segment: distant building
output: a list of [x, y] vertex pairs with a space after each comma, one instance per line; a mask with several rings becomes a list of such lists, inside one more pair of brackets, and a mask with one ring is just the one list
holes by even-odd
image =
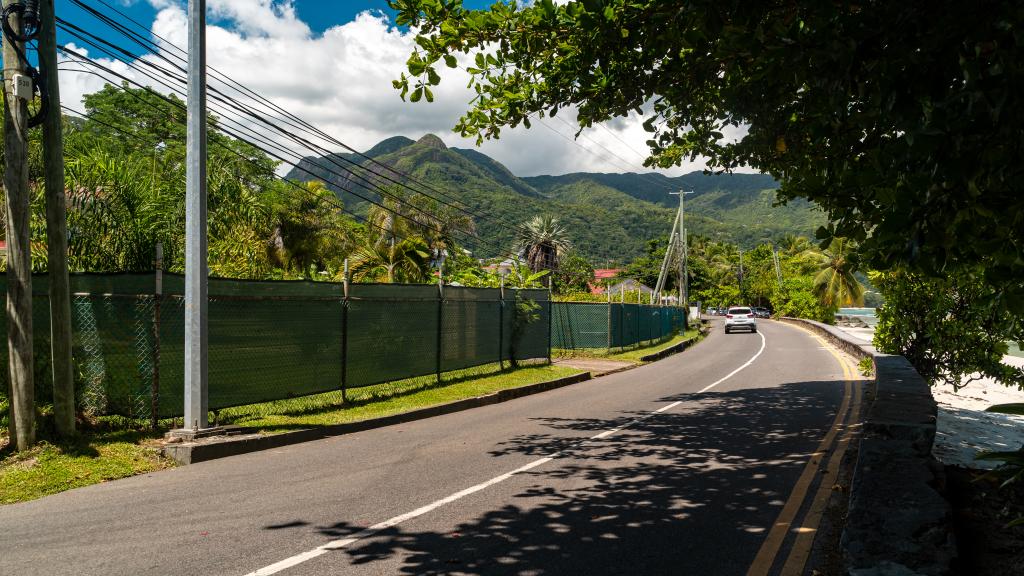
[[514, 260], [510, 259], [506, 259], [496, 264], [488, 264], [483, 266], [483, 269], [494, 274], [496, 272], [502, 275], [508, 275], [516, 264]]
[[[620, 282], [614, 284], [608, 287], [608, 292], [614, 297], [624, 292], [629, 293], [634, 293], [639, 290], [641, 293], [649, 297], [654, 291], [653, 289], [633, 279], [625, 279]], [[603, 291], [598, 293], [604, 293]]]
[[588, 285], [592, 294], [603, 294], [605, 291], [605, 285], [616, 277], [623, 269], [594, 269], [594, 281]]

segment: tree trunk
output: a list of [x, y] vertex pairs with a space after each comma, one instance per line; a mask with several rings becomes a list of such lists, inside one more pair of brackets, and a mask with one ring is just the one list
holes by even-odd
[[44, 0], [40, 3], [41, 19], [39, 51], [49, 102], [43, 126], [47, 237], [52, 365], [55, 428], [59, 435], [66, 438], [75, 435], [75, 395], [71, 347], [72, 343], [70, 295], [67, 260], [67, 236], [62, 127], [56, 52], [54, 5], [53, 0]]

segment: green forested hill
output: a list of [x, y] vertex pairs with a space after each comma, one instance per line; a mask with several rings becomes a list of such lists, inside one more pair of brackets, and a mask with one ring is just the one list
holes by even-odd
[[[791, 233], [810, 235], [825, 217], [804, 202], [773, 208], [775, 182], [768, 176], [752, 174], [707, 175], [697, 172], [671, 179], [658, 174], [602, 174], [580, 173], [558, 176], [516, 177], [504, 165], [473, 149], [447, 148], [437, 136], [427, 135], [415, 142], [402, 136], [387, 139], [365, 153], [382, 164], [408, 174], [430, 187], [411, 185], [444, 201], [456, 198], [474, 213], [477, 232], [486, 242], [466, 241], [467, 246], [481, 257], [493, 256], [511, 248], [515, 227], [538, 213], [552, 213], [561, 217], [578, 249], [598, 264], [627, 261], [642, 253], [647, 240], [668, 235], [678, 198], [667, 193], [681, 188], [697, 192], [687, 197], [687, 225], [690, 232], [749, 244]], [[307, 159], [301, 164], [335, 191], [348, 208], [363, 213], [369, 205], [361, 196], [379, 200], [379, 195], [340, 168], [353, 168], [346, 160], [369, 166], [368, 161], [353, 154], [339, 154], [330, 160]], [[293, 169], [287, 177], [305, 181], [314, 178], [303, 170]], [[362, 176], [385, 186], [389, 182], [356, 168]], [[406, 181], [397, 174], [390, 174], [395, 180]], [[384, 172], [378, 165], [374, 170]]]

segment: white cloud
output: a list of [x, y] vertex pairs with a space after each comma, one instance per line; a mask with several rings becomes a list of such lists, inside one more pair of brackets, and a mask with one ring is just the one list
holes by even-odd
[[[254, 0], [209, 0], [210, 15], [226, 26], [207, 26], [208, 64], [361, 151], [385, 138], [400, 134], [416, 139], [428, 132], [436, 133], [450, 146], [473, 148], [475, 143], [450, 131], [473, 97], [466, 87], [467, 73], [460, 69], [442, 69], [443, 83], [434, 89], [435, 103], [403, 103], [390, 83], [405, 69], [405, 62], [414, 46], [412, 33], [399, 31], [381, 13], [363, 12], [352, 21], [315, 35], [297, 16], [292, 1]], [[649, 135], [642, 128], [642, 117], [631, 115], [588, 130], [575, 142], [571, 141], [576, 130], [572, 110], [562, 110], [557, 118], [534, 122], [532, 129], [503, 130], [500, 140], [486, 142], [478, 149], [506, 165], [514, 173], [522, 176], [586, 171], [619, 172], [648, 170], [641, 166]], [[153, 32], [182, 47], [187, 44], [186, 17], [182, 6], [170, 0], [148, 0], [159, 11], [152, 25]], [[61, 72], [61, 91], [63, 100], [76, 109], [83, 95], [101, 88], [103, 81], [92, 75]], [[134, 78], [142, 78], [122, 63], [103, 61], [107, 66]], [[705, 167], [697, 162], [664, 172], [669, 175], [677, 175]], [[100, 35], [122, 43], [111, 30]], [[211, 87], [219, 86], [211, 77]]]

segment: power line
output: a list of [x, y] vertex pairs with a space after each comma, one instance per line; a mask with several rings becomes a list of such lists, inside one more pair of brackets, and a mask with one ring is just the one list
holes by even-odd
[[[62, 51], [81, 61], [119, 78], [127, 83], [132, 84], [173, 106], [183, 110], [183, 104], [140, 84], [134, 80], [116, 72], [89, 58], [76, 53], [61, 45]], [[211, 119], [210, 123], [214, 129], [249, 145], [274, 159], [291, 166], [314, 177], [318, 176], [297, 163], [268, 150], [258, 145], [234, 132], [216, 124]], [[353, 194], [375, 205], [399, 218], [407, 220], [422, 228], [430, 229], [430, 225], [419, 221], [406, 214], [400, 213], [358, 193], [350, 188], [339, 186], [342, 190]], [[128, 89], [118, 88], [123, 90], [141, 102], [161, 112], [166, 112]], [[354, 216], [360, 220], [369, 223], [368, 220], [344, 208], [341, 204], [333, 203], [339, 209]], [[274, 173], [274, 176], [308, 193], [306, 189], [291, 181]], [[499, 247], [498, 254], [518, 259], [518, 254], [506, 252]], [[498, 246], [475, 235], [469, 235], [472, 239], [490, 244], [492, 248]], [[560, 272], [560, 267], [550, 267], [551, 273]], [[237, 155], [241, 155], [229, 147], [224, 148]], [[242, 156], [248, 162], [255, 163], [253, 159]], [[454, 232], [466, 234], [466, 232], [456, 228]], [[216, 144], [223, 144], [215, 141]], [[399, 202], [403, 201], [398, 197]]]
[[[409, 238], [383, 227], [360, 215], [345, 208], [342, 204], [327, 198], [318, 197], [307, 188], [289, 179], [279, 176], [271, 170], [263, 172], [295, 188], [312, 199], [317, 200], [322, 200], [342, 213], [349, 215], [362, 222], [403, 240], [409, 240]], [[126, 129], [95, 118], [95, 114], [79, 111], [63, 105], [63, 109], [82, 118], [114, 130], [126, 136], [139, 139], [154, 145], [161, 143], [154, 140], [147, 140], [141, 137], [138, 131], [132, 132]], [[215, 142], [226, 150], [235, 154], [255, 167], [262, 170], [258, 163], [251, 159], [219, 142]], [[239, 176], [246, 184], [256, 187], [258, 183], [247, 181], [240, 174]], [[322, 229], [345, 230], [340, 227], [322, 227]]]
[[[282, 153], [299, 158], [299, 162], [305, 159], [300, 155], [272, 142], [268, 143], [265, 137], [256, 132], [251, 128], [227, 117], [230, 122], [264, 143], [262, 147], [231, 130], [208, 119], [212, 127], [239, 140], [249, 144], [280, 161], [302, 171], [319, 180], [319, 175], [301, 167], [300, 163], [293, 162], [267, 148], [274, 148]], [[437, 216], [416, 205], [407, 203], [403, 198], [376, 186], [373, 182], [360, 175], [341, 166], [348, 174], [342, 174], [327, 167], [312, 162], [316, 167], [342, 178], [352, 177], [363, 180], [367, 183], [354, 182], [359, 186], [371, 192], [376, 192], [395, 201], [406, 205], [430, 219], [436, 219]], [[183, 110], [184, 105], [148, 88], [129, 78], [110, 69], [87, 57], [81, 55], [61, 46], [62, 51], [138, 87]], [[129, 62], [122, 61], [128, 66], [164, 86], [176, 94], [184, 96], [183, 91], [168, 84]], [[394, 212], [382, 204], [349, 188], [338, 185], [344, 190], [387, 211]], [[471, 232], [455, 227], [454, 231], [491, 245], [501, 253], [501, 248]], [[406, 215], [402, 216], [422, 227], [429, 228], [429, 224], [418, 221]], [[84, 37], [82, 42], [89, 42]], [[216, 111], [216, 107], [210, 107]]]
[[[391, 198], [397, 202], [402, 203], [430, 219], [438, 219], [435, 215], [416, 205], [407, 203], [403, 198], [399, 197], [388, 191], [378, 187], [375, 183], [360, 174], [340, 165], [329, 156], [325, 159], [348, 173], [341, 174], [315, 161], [308, 161], [300, 155], [273, 142], [268, 142], [266, 138], [248, 126], [230, 118], [224, 117], [239, 129], [263, 143], [264, 147], [258, 146], [237, 133], [229, 130], [223, 126], [214, 127], [236, 138], [250, 143], [276, 159], [290, 165], [314, 178], [318, 179], [322, 176], [301, 167], [301, 162], [306, 161], [318, 168], [336, 176], [349, 180], [349, 176], [355, 178], [354, 184], [366, 190], [378, 193], [382, 196]], [[134, 54], [107, 41], [96, 38], [105, 45], [111, 45], [112, 49], [108, 49], [89, 38], [84, 38], [76, 33], [80, 28], [74, 26], [74, 30], [67, 31], [90, 45], [118, 60], [176, 94], [186, 96], [181, 89], [167, 83], [165, 78], [160, 78], [147, 71], [140, 69], [136, 62], [149, 63]], [[487, 245], [496, 253], [510, 255], [515, 258], [519, 255], [507, 253], [501, 246], [479, 236], [473, 232], [456, 227], [452, 227], [454, 232], [475, 239], [478, 245]], [[340, 188], [385, 210], [390, 210], [381, 204], [351, 189], [339, 185]], [[291, 138], [313, 149], [314, 147], [310, 142], [269, 123], [274, 128]], [[128, 78], [109, 69], [105, 69], [110, 73], [141, 88], [145, 88]], [[268, 151], [267, 146], [274, 149], [287, 156], [294, 156], [298, 158], [300, 163], [290, 161], [280, 154]], [[403, 215], [423, 228], [431, 226]], [[229, 108], [242, 109], [241, 105], [226, 103]], [[224, 113], [224, 109], [213, 106], [212, 110]], [[75, 55], [80, 59], [91, 60], [80, 55]], [[399, 185], [403, 185], [400, 181], [390, 180]], [[170, 74], [172, 79], [183, 80]], [[424, 195], [436, 201], [439, 201], [429, 195]], [[508, 222], [500, 221], [501, 224], [508, 225]], [[110, 51], [116, 48], [116, 54]], [[215, 96], [215, 100], [224, 101]], [[88, 34], [94, 39], [96, 35]], [[180, 107], [181, 103], [174, 103]], [[251, 115], [250, 111], [243, 109]], [[352, 162], [343, 158], [347, 162]]]
[[[349, 174], [344, 175], [330, 169], [315, 161], [309, 162], [319, 169], [328, 171], [362, 188], [391, 198], [402, 203], [432, 219], [437, 217], [414, 204], [408, 204], [406, 200], [378, 187], [375, 183], [348, 168], [339, 165], [329, 151], [296, 134], [290, 132], [254, 113], [252, 108], [240, 104], [233, 98], [218, 91], [217, 100], [223, 103], [227, 108], [220, 108], [221, 112], [227, 114], [224, 110], [230, 110], [257, 120], [307, 148], [328, 154], [327, 158], [319, 159], [329, 161]], [[124, 63], [144, 76], [167, 88], [173, 93], [181, 95], [181, 91], [167, 83], [167, 78], [184, 84], [184, 78], [175, 72], [86, 31], [72, 24], [62, 20], [62, 24], [70, 28], [68, 32], [113, 58]], [[283, 147], [257, 132], [252, 128], [226, 115], [225, 120], [264, 145], [259, 146], [248, 139], [222, 126], [214, 127], [239, 140], [244, 141], [268, 154], [276, 159], [316, 178], [321, 177], [278, 154], [271, 153], [267, 148], [273, 148], [288, 156], [296, 156], [302, 161], [307, 160], [296, 153]], [[85, 9], [127, 36], [134, 42], [144, 47], [160, 47], [106, 17], [77, 0], [73, 0], [76, 4]], [[424, 196], [449, 208], [460, 208], [388, 177], [344, 158], [341, 159], [370, 173], [388, 180], [413, 192]], [[295, 116], [244, 86], [227, 78], [236, 86], [235, 91], [245, 90], [255, 98], [269, 105], [287, 115], [297, 119]], [[501, 247], [486, 240], [471, 232], [454, 226], [452, 232], [470, 237], [481, 243], [489, 244], [499, 254], [506, 254]], [[499, 224], [521, 229], [521, 225], [513, 225], [505, 221], [471, 211], [460, 210], [486, 220], [497, 220]], [[394, 213], [385, 206], [351, 189], [340, 186], [338, 187], [381, 208]], [[104, 70], [132, 84], [151, 91], [130, 79], [105, 67]], [[182, 68], [165, 57], [157, 50], [155, 56], [183, 73]], [[64, 48], [66, 52], [81, 60], [88, 61], [94, 65], [99, 65], [95, 61]], [[401, 172], [361, 154], [391, 172], [402, 174]], [[424, 228], [429, 226], [404, 214], [400, 215]], [[335, 141], [338, 141], [314, 127], [317, 132]], [[177, 51], [182, 51], [165, 39], [161, 38]], [[152, 71], [142, 70], [139, 65], [152, 69]], [[107, 3], [100, 0], [103, 5], [110, 7]], [[295, 126], [292, 122], [287, 122], [291, 126]], [[181, 103], [174, 103], [180, 107]], [[519, 257], [513, 253], [512, 257]], [[160, 76], [155, 76], [153, 71]], [[120, 14], [125, 15], [115, 9]]]
[[[282, 121], [294, 128], [301, 130], [305, 128], [327, 142], [333, 143], [385, 170], [453, 201], [459, 205], [447, 202], [401, 182], [396, 181], [363, 165], [345, 158], [341, 160], [402, 187], [431, 199], [439, 204], [458, 210], [481, 221], [490, 221], [517, 231], [525, 230], [522, 223], [508, 221], [494, 215], [473, 210], [467, 207], [463, 201], [413, 177], [409, 174], [381, 162], [359, 151], [280, 106], [216, 69], [208, 66], [210, 72], [238, 94], [252, 98], [266, 108], [283, 116]], [[161, 46], [132, 30], [80, 0], [71, 0], [74, 4], [114, 29], [134, 43], [153, 52], [155, 56], [162, 59], [184, 71], [181, 67], [174, 64], [162, 54]], [[179, 54], [178, 60], [184, 62], [187, 52], [166, 38], [161, 36], [104, 0], [96, 0], [101, 4], [148, 34], [162, 41]], [[342, 167], [336, 162], [334, 152], [318, 146], [314, 147], [304, 140], [306, 147], [322, 156], [335, 165], [354, 175], [351, 169]], [[251, 106], [242, 105], [231, 97], [211, 86], [211, 91], [231, 100], [237, 108], [243, 108], [251, 114]], [[253, 117], [262, 122], [270, 124], [266, 119]], [[362, 188], [373, 191], [360, 183], [356, 183]], [[272, 126], [276, 130], [284, 132], [280, 127]]]
[[[387, 165], [355, 149], [276, 104], [213, 67], [208, 67], [212, 74], [238, 93], [249, 96], [269, 109], [283, 115], [285, 120], [295, 120], [299, 125], [290, 121], [286, 122], [294, 128], [309, 130], [325, 141], [333, 143], [380, 167], [438, 195], [445, 197], [458, 205], [451, 204], [420, 190], [409, 189], [442, 204], [448, 205], [474, 217], [486, 220], [493, 217], [470, 209], [459, 199], [437, 188], [418, 180], [409, 174]], [[155, 49], [156, 56], [165, 59], [160, 53], [160, 46], [123, 26], [107, 16], [100, 13], [79, 0], [72, 0], [75, 4], [109, 25], [136, 43], [148, 49]], [[186, 54], [184, 50], [174, 44], [167, 39], [149, 30], [143, 25], [129, 17], [103, 0], [96, 0], [102, 4], [153, 36], [161, 40], [180, 54]], [[386, 178], [384, 174], [376, 172], [361, 164], [349, 161], [354, 165], [375, 175]], [[334, 154], [330, 151], [322, 150], [327, 154]]]
[[[625, 164], [626, 168], [630, 170], [637, 168], [632, 163], [617, 154], [596, 140], [588, 136], [584, 136], [592, 142], [606, 151]], [[669, 190], [673, 190], [676, 188], [667, 184], [657, 181], [643, 173], [637, 173], [638, 176], [655, 185]], [[558, 116], [553, 117], [572, 129], [575, 129], [569, 122]], [[594, 152], [584, 147], [577, 141], [577, 140], [573, 139], [571, 141], [585, 150], [596, 155]], [[544, 124], [542, 118], [540, 123]]]

